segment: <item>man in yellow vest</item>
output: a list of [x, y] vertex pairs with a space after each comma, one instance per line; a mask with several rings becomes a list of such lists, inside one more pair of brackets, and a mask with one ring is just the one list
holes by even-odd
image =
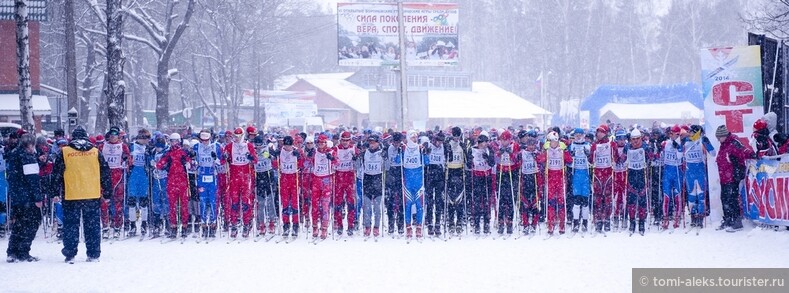
[[65, 261], [72, 264], [78, 250], [79, 236], [80, 214], [84, 225], [84, 233], [87, 252], [87, 262], [98, 262], [101, 251], [100, 247], [101, 237], [100, 212], [101, 196], [107, 201], [111, 196], [110, 170], [103, 157], [88, 139], [87, 132], [79, 126], [72, 131], [72, 141], [62, 149], [61, 155], [57, 157], [53, 172], [56, 179], [55, 183], [62, 188], [64, 196], [63, 206], [64, 220], [63, 229], [64, 233], [62, 254], [66, 257]]

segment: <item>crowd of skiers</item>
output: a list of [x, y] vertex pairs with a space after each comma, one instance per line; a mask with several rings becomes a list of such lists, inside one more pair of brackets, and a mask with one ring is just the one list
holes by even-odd
[[[207, 242], [220, 236], [232, 240], [281, 237], [284, 241], [294, 241], [303, 230], [314, 242], [332, 237], [350, 237], [360, 232], [365, 238], [387, 236], [422, 239], [425, 233], [431, 237], [460, 237], [471, 232], [479, 237], [493, 233], [501, 237], [539, 234], [544, 221], [546, 237], [565, 233], [567, 226], [574, 233], [621, 231], [643, 235], [651, 224], [660, 232], [686, 226], [702, 229], [710, 209], [706, 161], [716, 153], [700, 125], [653, 126], [650, 130], [637, 125], [627, 128], [609, 123], [590, 129], [492, 129], [451, 127], [420, 132], [342, 129], [316, 134], [259, 131], [253, 126], [220, 133], [206, 128], [196, 133], [165, 133], [141, 129], [131, 136], [115, 126], [103, 135], [89, 136], [80, 126], [68, 138], [59, 130], [51, 140], [22, 132], [12, 134], [3, 146], [0, 186], [8, 185], [10, 217], [15, 220], [7, 254], [9, 262], [38, 260], [28, 250], [44, 214], [50, 216], [54, 239], [62, 239], [67, 262], [73, 261], [79, 239], [79, 224], [82, 217], [89, 260], [99, 260], [101, 239], [186, 239], [190, 234]], [[716, 159], [720, 172], [724, 221], [718, 228], [733, 232], [743, 228], [737, 187], [745, 174], [745, 160], [758, 156], [786, 153], [787, 143], [768, 114], [754, 125], [753, 153], [722, 125], [714, 132], [720, 144]], [[6, 215], [0, 212], [0, 224], [4, 224]]]

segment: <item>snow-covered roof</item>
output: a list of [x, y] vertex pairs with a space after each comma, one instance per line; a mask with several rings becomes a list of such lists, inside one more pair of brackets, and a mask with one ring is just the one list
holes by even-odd
[[340, 73], [329, 73], [307, 74], [297, 74], [281, 76], [274, 81], [274, 90], [284, 90], [296, 83], [300, 79], [341, 79], [346, 80], [356, 73], [352, 72], [342, 72]]
[[520, 119], [534, 119], [536, 115], [546, 115], [551, 113], [544, 109], [524, 99], [489, 82], [472, 82], [472, 91], [434, 90], [428, 91], [429, 118], [497, 118]]
[[[9, 116], [20, 116], [20, 111], [19, 98], [18, 94], [0, 94], [0, 115]], [[51, 108], [48, 100], [46, 96], [38, 95], [32, 95], [32, 106], [34, 115], [51, 115]]]
[[613, 113], [617, 117], [621, 119], [655, 120], [660, 119], [680, 119], [699, 118], [703, 117], [703, 111], [695, 106], [691, 102], [685, 102], [646, 104], [634, 104], [608, 103], [598, 110], [601, 116], [609, 112]]
[[[472, 91], [448, 90], [428, 90], [429, 118], [493, 118], [516, 119], [534, 119], [536, 115], [550, 115], [550, 112], [524, 99], [489, 82], [472, 82]], [[369, 114], [369, 91], [346, 80], [352, 73], [297, 75], [301, 79], [340, 101], [359, 113]]]
[[369, 113], [369, 91], [358, 86], [342, 78], [301, 78], [305, 81], [350, 107], [355, 111], [360, 113], [367, 114]]

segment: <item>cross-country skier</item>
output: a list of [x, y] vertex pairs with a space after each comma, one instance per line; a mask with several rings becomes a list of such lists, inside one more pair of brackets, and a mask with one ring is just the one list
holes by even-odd
[[385, 203], [388, 222], [388, 235], [394, 235], [395, 223], [397, 226], [398, 234], [402, 235], [404, 232], [404, 218], [402, 202], [403, 192], [403, 178], [402, 155], [404, 148], [402, 141], [403, 136], [400, 132], [396, 132], [391, 135], [391, 142], [386, 151], [387, 157], [387, 173], [385, 177], [386, 181], [386, 192]]
[[445, 166], [447, 161], [448, 153], [451, 157], [451, 151], [446, 147], [444, 134], [441, 132], [432, 136], [432, 142], [426, 149], [428, 156], [428, 163], [426, 167], [426, 191], [425, 195], [426, 203], [426, 213], [425, 218], [429, 236], [441, 235], [441, 219], [444, 212], [444, 206], [445, 188], [447, 188], [447, 175]]
[[333, 166], [336, 162], [336, 156], [335, 151], [327, 146], [328, 137], [325, 135], [320, 135], [317, 142], [317, 147], [307, 154], [313, 165], [312, 192], [312, 215], [313, 221], [312, 225], [313, 231], [312, 235], [314, 239], [319, 237], [318, 233], [320, 228], [320, 239], [326, 239], [329, 224], [330, 202], [333, 191]]
[[690, 128], [690, 136], [684, 143], [684, 156], [686, 165], [685, 178], [685, 187], [688, 195], [687, 199], [692, 221], [690, 226], [695, 227], [702, 228], [708, 205], [705, 198], [705, 194], [708, 189], [706, 171], [706, 154], [715, 150], [707, 137], [704, 134], [703, 128], [699, 125], [692, 125]]
[[286, 238], [292, 226], [291, 236], [296, 237], [299, 231], [299, 208], [298, 195], [300, 187], [298, 185], [298, 175], [299, 166], [303, 163], [301, 150], [294, 147], [294, 139], [290, 136], [283, 138], [283, 146], [276, 154], [274, 166], [279, 172], [279, 184], [281, 200], [283, 229], [282, 236]]
[[[301, 205], [301, 208], [304, 226], [309, 228], [311, 225], [311, 221], [313, 198], [312, 194], [313, 170], [313, 160], [307, 158], [300, 166], [299, 177]], [[315, 151], [314, 136], [305, 136], [304, 140], [303, 154], [308, 154]], [[297, 147], [301, 147], [297, 140], [296, 143]]]
[[335, 189], [333, 201], [334, 211], [334, 228], [337, 235], [341, 235], [343, 231], [343, 210], [347, 209], [348, 236], [352, 236], [356, 217], [356, 211], [355, 174], [354, 164], [357, 159], [359, 153], [356, 147], [352, 142], [350, 132], [344, 131], [340, 136], [340, 143], [337, 147], [337, 163], [335, 177]]
[[126, 170], [128, 165], [131, 165], [129, 148], [120, 139], [120, 129], [112, 126], [106, 134], [106, 143], [100, 145], [99, 149], [111, 170], [112, 186], [112, 198], [109, 203], [112, 217], [111, 224], [109, 217], [105, 223], [110, 225], [104, 227], [104, 234], [107, 236], [110, 226], [113, 230], [113, 238], [119, 238], [121, 229], [123, 224], [124, 210], [123, 204], [125, 195], [126, 177]]
[[495, 148], [496, 174], [498, 177], [496, 185], [498, 189], [498, 215], [497, 219], [498, 223], [498, 234], [503, 235], [506, 227], [506, 234], [512, 234], [513, 230], [513, 223], [515, 200], [515, 192], [519, 189], [518, 182], [518, 173], [517, 175], [518, 165], [517, 158], [521, 149], [518, 144], [513, 143], [511, 131], [505, 130], [499, 136], [499, 144]]
[[482, 232], [486, 235], [490, 233], [490, 197], [495, 191], [492, 169], [495, 164], [494, 152], [488, 146], [489, 141], [488, 136], [484, 134], [480, 134], [477, 138], [477, 144], [471, 148], [467, 155], [468, 161], [467, 163], [472, 171], [470, 180], [471, 180], [472, 191], [471, 195], [473, 228], [476, 235], [480, 235], [480, 220], [483, 221], [483, 228]]
[[199, 205], [201, 217], [201, 238], [214, 238], [216, 235], [216, 225], [218, 208], [217, 207], [217, 186], [218, 181], [217, 168], [224, 165], [221, 145], [210, 140], [212, 136], [209, 130], [204, 129], [199, 132], [200, 142], [193, 146], [193, 154], [197, 163], [197, 190], [199, 194]]
[[193, 237], [197, 237], [199, 227], [197, 226], [201, 221], [200, 201], [197, 183], [198, 164], [196, 161], [193, 151], [194, 146], [200, 143], [195, 139], [183, 139], [183, 149], [188, 153], [190, 157], [186, 165], [188, 181], [189, 186], [188, 191], [189, 198], [188, 207], [190, 217], [188, 221], [189, 225], [189, 234], [195, 233]]
[[544, 164], [547, 169], [547, 223], [548, 232], [549, 236], [553, 235], [556, 218], [558, 214], [559, 234], [565, 234], [566, 206], [566, 181], [565, 170], [566, 164], [572, 163], [573, 159], [569, 152], [564, 149], [559, 141], [559, 136], [555, 131], [551, 131], [546, 137], [547, 146], [545, 152], [538, 157], [538, 162]]
[[613, 166], [618, 157], [617, 144], [609, 139], [609, 129], [607, 125], [603, 124], [596, 129], [596, 140], [591, 147], [590, 158], [593, 164], [593, 188], [595, 231], [600, 234], [605, 228], [605, 231], [610, 231], [610, 221], [612, 210], [613, 180]]
[[153, 175], [151, 203], [153, 217], [151, 219], [153, 227], [151, 234], [152, 238], [159, 237], [161, 231], [167, 229], [165, 221], [169, 212], [169, 202], [166, 189], [168, 185], [167, 182], [168, 171], [165, 169], [160, 169], [156, 168], [156, 164], [160, 161], [163, 156], [169, 149], [166, 143], [164, 136], [160, 136], [155, 139], [153, 156], [149, 160]]
[[230, 207], [229, 214], [230, 238], [236, 238], [238, 221], [240, 215], [243, 228], [242, 237], [247, 238], [251, 230], [253, 210], [253, 205], [254, 197], [251, 191], [252, 182], [251, 177], [253, 170], [253, 165], [258, 161], [253, 144], [244, 140], [244, 131], [239, 127], [234, 130], [234, 141], [227, 144], [223, 151], [229, 162], [229, 183], [227, 196]]
[[537, 158], [540, 154], [538, 147], [538, 142], [536, 137], [530, 137], [525, 130], [518, 133], [519, 138], [525, 142], [521, 148], [517, 158], [520, 165], [520, 180], [519, 187], [521, 224], [523, 228], [522, 234], [535, 233], [540, 215], [540, 202], [543, 196], [544, 184], [544, 177], [541, 171], [542, 167], [537, 163]]
[[187, 151], [183, 149], [181, 142], [181, 137], [179, 133], [174, 133], [169, 136], [170, 143], [170, 147], [157, 164], [156, 168], [160, 170], [165, 170], [168, 172], [167, 187], [166, 187], [169, 206], [169, 238], [176, 238], [177, 234], [178, 225], [181, 224], [181, 237], [185, 238], [188, 234], [188, 221], [189, 217], [188, 206], [188, 192], [184, 192], [188, 189], [188, 177], [186, 171], [186, 167], [189, 157]]
[[262, 136], [254, 136], [253, 141], [255, 147], [255, 151], [258, 159], [254, 166], [255, 176], [255, 190], [257, 206], [256, 207], [258, 231], [260, 235], [275, 234], [277, 216], [274, 198], [274, 193], [272, 189], [273, 171], [271, 152]]
[[6, 179], [6, 175], [5, 146], [0, 145], [0, 239], [5, 238], [6, 233], [7, 215], [8, 202], [7, 199], [8, 191], [7, 193], [8, 183]]
[[466, 206], [464, 192], [466, 175], [465, 174], [465, 155], [466, 145], [462, 138], [462, 130], [458, 127], [453, 127], [451, 131], [452, 136], [449, 141], [445, 143], [444, 148], [447, 164], [447, 188], [446, 192], [447, 208], [447, 221], [448, 229], [450, 234], [454, 233], [458, 235], [462, 233], [465, 226], [466, 213], [465, 208]]
[[638, 211], [638, 226], [639, 232], [643, 237], [645, 230], [645, 222], [647, 214], [646, 189], [646, 169], [648, 166], [647, 151], [642, 140], [642, 134], [638, 129], [634, 129], [630, 134], [630, 144], [625, 147], [625, 154], [627, 162], [627, 181], [628, 185], [627, 196], [627, 206], [628, 216], [630, 220], [629, 230], [631, 235], [635, 232], [636, 216], [636, 208]]
[[382, 222], [382, 215], [383, 185], [383, 180], [384, 164], [386, 156], [380, 144], [380, 139], [378, 135], [374, 134], [368, 138], [369, 146], [363, 154], [361, 159], [363, 176], [362, 183], [363, 181], [363, 215], [364, 237], [369, 237], [371, 232], [371, 225], [373, 229], [372, 233], [374, 237], [379, 237], [380, 233], [379, 229]]
[[[406, 238], [412, 238], [412, 229], [411, 225], [415, 218], [416, 229], [416, 237], [421, 239], [422, 235], [423, 205], [424, 195], [424, 160], [422, 151], [423, 145], [419, 144], [417, 131], [412, 130], [408, 132], [408, 137], [403, 154], [403, 171], [404, 205], [404, 210], [406, 230]], [[412, 217], [412, 208], [415, 209], [415, 215], [416, 216]]]
[[649, 207], [652, 212], [654, 221], [653, 225], [658, 226], [662, 223], [663, 214], [662, 211], [662, 175], [663, 163], [662, 152], [663, 142], [666, 139], [662, 132], [662, 128], [652, 128], [652, 133], [648, 145], [649, 145], [650, 153], [649, 158], [651, 162], [649, 172], [650, 176], [650, 198], [651, 206]]
[[627, 172], [626, 157], [624, 152], [627, 140], [626, 141], [627, 135], [624, 129], [618, 129], [615, 133], [616, 153], [613, 168], [613, 224], [615, 231], [620, 231], [620, 228], [626, 226], [625, 217], [626, 216], [624, 206], [627, 187]]
[[217, 201], [220, 205], [219, 209], [221, 209], [223, 226], [222, 231], [226, 233], [229, 231], [229, 223], [231, 222], [230, 217], [232, 213], [230, 212], [231, 208], [230, 200], [228, 196], [230, 182], [229, 173], [229, 163], [227, 159], [227, 155], [224, 152], [225, 147], [232, 139], [233, 135], [231, 131], [226, 131], [223, 136], [221, 141], [219, 143], [223, 153], [222, 157], [219, 157], [222, 163], [217, 168]]
[[152, 148], [149, 147], [150, 132], [143, 128], [138, 131], [135, 141], [130, 148], [132, 163], [129, 167], [128, 182], [129, 180], [127, 202], [129, 219], [127, 225], [129, 226], [128, 237], [132, 237], [136, 235], [136, 224], [138, 212], [141, 220], [140, 231], [141, 236], [145, 237], [148, 227], [148, 210], [149, 204], [148, 189], [150, 185], [149, 178], [149, 166], [148, 162], [151, 160]]
[[682, 178], [683, 152], [680, 134], [681, 128], [676, 125], [670, 128], [669, 136], [669, 140], [663, 142], [662, 146], [663, 152], [662, 158], [664, 163], [662, 183], [663, 187], [662, 214], [662, 229], [668, 229], [670, 217], [673, 214], [674, 222], [673, 228], [678, 228], [680, 223], [683, 210], [681, 194], [682, 186], [681, 182]]
[[589, 143], [586, 142], [583, 129], [577, 128], [573, 131], [574, 139], [569, 148], [570, 155], [573, 157], [572, 171], [573, 207], [573, 219], [572, 232], [578, 232], [580, 222], [582, 232], [586, 232], [588, 227], [590, 186], [589, 177], [589, 159], [591, 147]]

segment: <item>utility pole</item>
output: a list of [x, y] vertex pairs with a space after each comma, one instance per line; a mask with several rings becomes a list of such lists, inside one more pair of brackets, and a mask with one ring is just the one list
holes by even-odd
[[398, 118], [398, 125], [401, 130], [406, 130], [407, 99], [408, 92], [407, 88], [408, 82], [407, 78], [406, 43], [404, 17], [403, 0], [398, 0], [398, 23], [399, 27], [398, 30], [400, 50], [399, 54], [400, 56], [400, 82], [399, 91], [400, 93], [399, 98], [400, 114]]
[[[74, 8], [74, 1], [68, 0], [64, 2], [65, 16], [65, 26], [66, 64], [66, 79], [67, 109], [80, 109], [77, 87], [76, 58], [75, 31]], [[60, 111], [58, 114], [58, 127], [63, 127], [60, 123]], [[60, 107], [60, 100], [58, 100], [59, 105]], [[70, 126], [68, 130], [70, 134]], [[89, 48], [91, 51], [93, 48]]]

